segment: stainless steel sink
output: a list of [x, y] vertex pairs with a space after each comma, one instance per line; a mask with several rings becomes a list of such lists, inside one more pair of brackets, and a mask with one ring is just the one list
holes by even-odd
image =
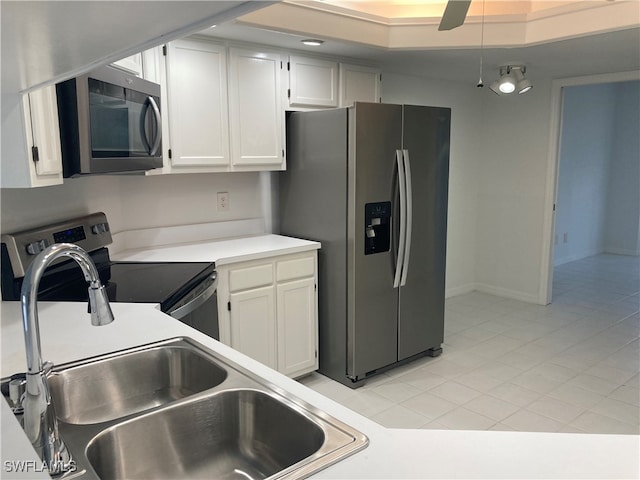
[[[88, 460], [100, 478], [106, 480], [143, 478], [148, 479], [203, 478], [211, 479], [266, 478], [288, 468], [321, 450], [327, 435], [319, 425], [292, 406], [264, 392], [253, 390], [234, 390], [219, 393], [197, 402], [192, 402], [142, 416], [115, 426], [101, 433], [90, 442], [87, 449]], [[337, 432], [343, 442], [352, 442], [343, 432]]]
[[57, 367], [49, 378], [61, 435], [75, 462], [76, 471], [65, 473], [63, 478], [100, 479], [160, 479], [164, 478], [251, 479], [304, 478], [366, 447], [369, 441], [363, 434], [188, 338], [176, 338]]
[[51, 393], [59, 420], [73, 424], [90, 424], [108, 421], [169, 403], [219, 385], [226, 377], [226, 371], [209, 359], [191, 348], [176, 346], [167, 346], [146, 349], [112, 356], [103, 356], [76, 366], [69, 365], [60, 370], [55, 371], [48, 377]]

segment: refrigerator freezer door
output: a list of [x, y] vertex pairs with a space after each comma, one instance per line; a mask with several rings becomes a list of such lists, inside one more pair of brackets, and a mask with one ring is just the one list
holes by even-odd
[[415, 106], [404, 106], [403, 148], [409, 151], [411, 161], [410, 168], [412, 183], [412, 200], [413, 210], [410, 243], [410, 260], [405, 285], [400, 288], [398, 335], [398, 361], [433, 348], [441, 348], [444, 332], [444, 297], [449, 160], [450, 108], [427, 108]]
[[347, 244], [348, 322], [347, 375], [353, 380], [363, 378], [368, 373], [397, 361], [397, 313], [398, 289], [393, 288], [395, 268], [393, 245], [388, 251], [365, 255], [365, 243], [367, 238], [366, 205], [379, 202], [392, 202], [392, 198], [396, 151], [400, 147], [402, 136], [402, 107], [397, 105], [357, 103], [348, 110], [349, 120], [348, 189], [348, 240]]

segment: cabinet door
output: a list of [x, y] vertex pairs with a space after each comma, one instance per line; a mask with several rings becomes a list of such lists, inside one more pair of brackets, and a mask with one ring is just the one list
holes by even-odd
[[115, 67], [142, 78], [143, 74], [143, 68], [142, 53], [138, 53], [125, 58], [112, 63]]
[[357, 101], [364, 102], [380, 102], [380, 71], [374, 68], [352, 65], [340, 64], [340, 107], [348, 107]]
[[274, 286], [260, 288], [230, 294], [230, 321], [231, 347], [275, 369], [277, 366], [276, 353]]
[[281, 101], [281, 76], [282, 62], [279, 54], [230, 48], [229, 98], [232, 166], [282, 165], [284, 156], [283, 145], [283, 121], [284, 113]]
[[172, 156], [172, 166], [229, 166], [229, 157], [226, 54], [225, 47], [208, 42], [189, 40], [179, 40], [169, 44], [167, 59], [167, 77], [170, 116], [169, 120]]
[[55, 84], [29, 93], [27, 98], [30, 115], [32, 147], [37, 147], [37, 161], [35, 161], [35, 172], [37, 176], [52, 176], [61, 178], [62, 172], [62, 162], [56, 93]]
[[289, 65], [290, 90], [289, 101], [289, 106], [315, 107], [338, 107], [338, 63], [334, 62], [304, 57], [290, 56]]
[[302, 374], [317, 369], [317, 331], [315, 289], [315, 282], [313, 278], [309, 278], [277, 284], [277, 303], [278, 347], [278, 372], [288, 375]]
[[149, 81], [159, 84], [163, 84], [163, 62], [162, 47], [156, 47], [142, 52], [142, 78]]

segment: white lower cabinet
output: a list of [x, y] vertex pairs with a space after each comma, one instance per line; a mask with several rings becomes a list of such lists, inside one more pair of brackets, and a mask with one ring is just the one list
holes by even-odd
[[317, 346], [318, 338], [317, 315], [317, 256], [315, 251], [272, 257], [266, 259], [219, 266], [217, 270], [219, 282], [218, 291], [220, 338], [222, 342], [286, 375], [297, 377], [318, 369]]
[[294, 376], [302, 372], [317, 370], [317, 351], [316, 347], [317, 337], [315, 302], [315, 278], [307, 278], [299, 280], [277, 284], [277, 304], [276, 302], [278, 333], [278, 369], [281, 373]]
[[230, 345], [237, 350], [277, 370], [276, 353], [276, 347], [274, 287], [270, 286], [236, 293], [229, 294], [230, 314]]

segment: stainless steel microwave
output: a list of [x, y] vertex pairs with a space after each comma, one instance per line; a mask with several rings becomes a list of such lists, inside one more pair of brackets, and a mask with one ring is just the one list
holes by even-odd
[[162, 167], [162, 134], [160, 86], [109, 66], [105, 66], [56, 85], [63, 167], [64, 178], [90, 174], [134, 173]]

